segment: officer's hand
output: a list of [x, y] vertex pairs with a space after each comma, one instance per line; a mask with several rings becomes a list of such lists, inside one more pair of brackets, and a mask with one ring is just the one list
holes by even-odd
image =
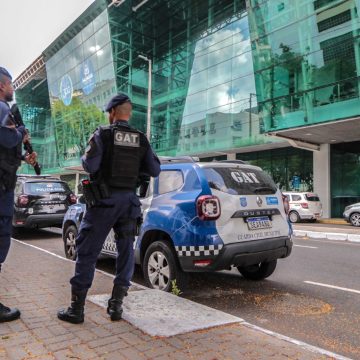
[[23, 138], [23, 143], [30, 142], [30, 138], [31, 140], [30, 136], [28, 132], [26, 132]]
[[31, 153], [33, 154], [28, 154], [28, 152], [25, 156], [25, 162], [33, 166], [36, 164], [37, 160], [37, 153], [35, 152]]

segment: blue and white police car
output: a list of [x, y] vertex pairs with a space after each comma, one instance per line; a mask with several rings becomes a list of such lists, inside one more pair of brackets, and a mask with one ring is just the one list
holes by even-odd
[[[270, 276], [276, 268], [277, 259], [289, 257], [292, 249], [291, 230], [281, 193], [269, 175], [260, 168], [238, 161], [199, 162], [190, 157], [162, 158], [161, 173], [157, 178], [151, 180], [141, 198], [143, 213], [143, 219], [135, 244], [136, 261], [142, 268], [146, 283], [149, 287], [168, 291], [172, 290], [173, 280], [176, 280], [176, 286], [181, 290], [185, 289], [189, 272], [216, 271], [235, 267], [246, 279], [261, 280]], [[81, 219], [85, 210], [85, 204], [77, 204], [70, 207], [63, 221], [63, 237], [66, 256], [75, 260], [75, 240]], [[113, 231], [108, 236], [102, 250], [103, 254], [114, 256], [116, 251]]]

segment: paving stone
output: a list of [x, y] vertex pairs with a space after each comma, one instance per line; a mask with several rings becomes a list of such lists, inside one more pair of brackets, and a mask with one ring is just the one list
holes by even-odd
[[[0, 325], [0, 360], [34, 360], [62, 359], [131, 360], [151, 359], [162, 360], [169, 359], [174, 360], [193, 359], [200, 360], [257, 359], [272, 359], [279, 360], [288, 359], [311, 360], [328, 358], [319, 353], [315, 353], [240, 323], [216, 327], [164, 338], [152, 337], [125, 321], [111, 322], [103, 309], [90, 302], [86, 303], [85, 324], [75, 325], [59, 321], [56, 316], [57, 310], [69, 302], [70, 288], [68, 281], [74, 270], [74, 264], [57, 258], [21, 244], [14, 242], [4, 270], [1, 275], [0, 292], [1, 301], [23, 309], [22, 318], [14, 322]], [[100, 294], [112, 288], [112, 278], [97, 272], [91, 294]], [[138, 294], [147, 294], [145, 290], [137, 290]]]

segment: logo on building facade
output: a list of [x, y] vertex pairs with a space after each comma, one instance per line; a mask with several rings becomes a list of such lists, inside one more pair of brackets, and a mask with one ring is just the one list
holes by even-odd
[[94, 68], [92, 63], [90, 59], [86, 59], [83, 63], [81, 67], [81, 72], [80, 77], [81, 79], [82, 89], [85, 95], [89, 95], [93, 90], [95, 86], [96, 81]]
[[68, 76], [67, 74], [63, 76], [60, 83], [60, 96], [65, 106], [69, 106], [71, 104], [73, 93], [73, 86], [72, 81], [69, 75]]

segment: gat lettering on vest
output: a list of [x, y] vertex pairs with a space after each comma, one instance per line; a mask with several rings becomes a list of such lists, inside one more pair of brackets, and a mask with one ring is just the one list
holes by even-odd
[[251, 172], [247, 172], [247, 173], [240, 171], [233, 171], [235, 172], [231, 172], [231, 175], [234, 180], [239, 183], [260, 183], [256, 176], [256, 174]]
[[140, 138], [138, 133], [120, 131], [116, 130], [114, 136], [114, 144], [118, 146], [122, 146], [139, 147], [140, 145]]

